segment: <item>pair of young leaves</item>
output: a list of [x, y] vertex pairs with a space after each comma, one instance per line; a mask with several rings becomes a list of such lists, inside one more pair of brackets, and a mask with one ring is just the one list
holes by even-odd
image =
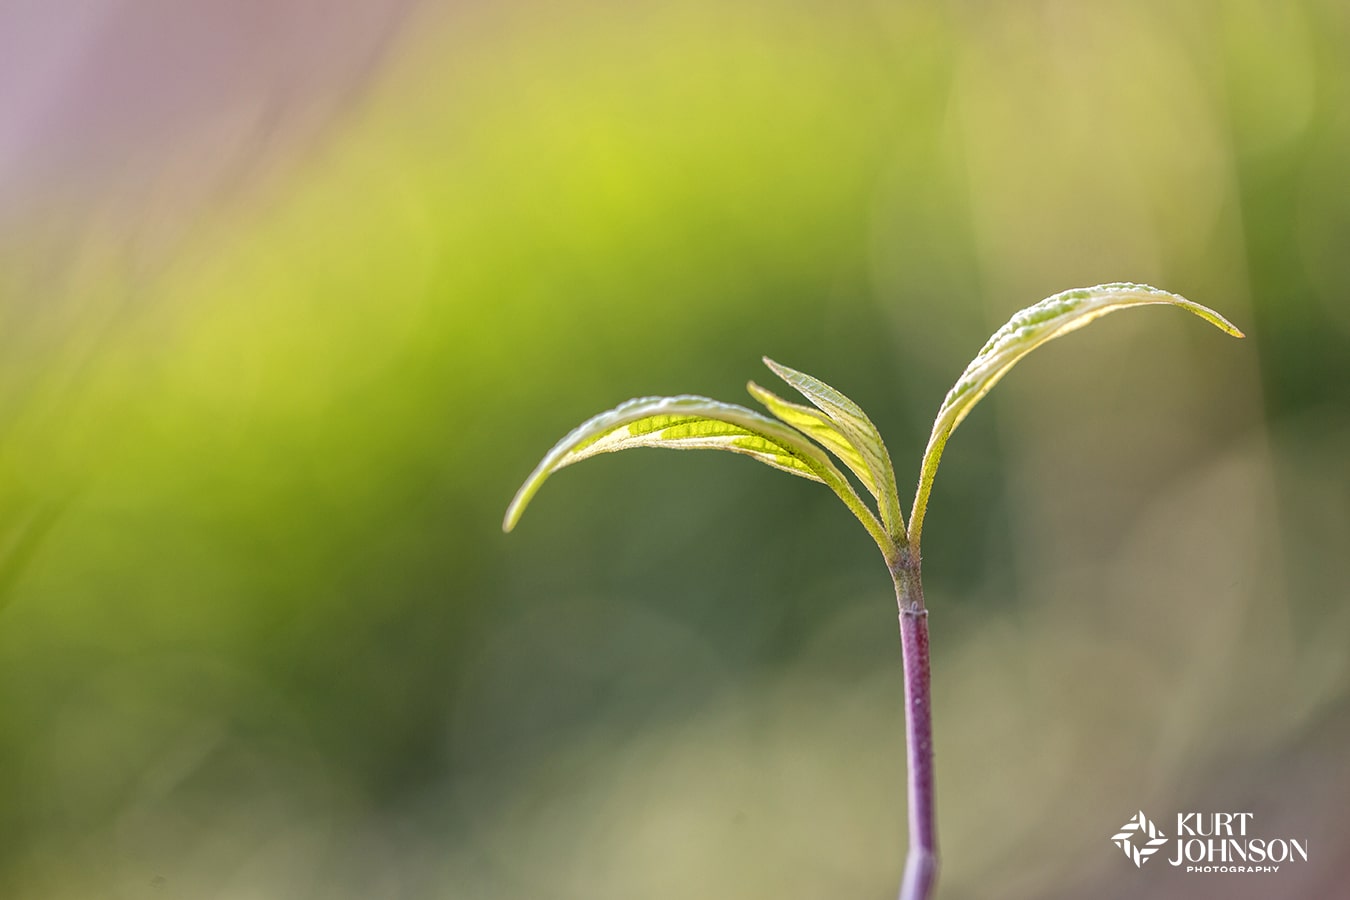
[[[858, 405], [823, 381], [765, 358], [766, 366], [810, 401], [811, 407], [789, 402], [750, 381], [747, 389], [776, 419], [744, 407], [692, 395], [632, 399], [589, 420], [568, 434], [547, 454], [519, 490], [507, 511], [502, 528], [509, 532], [544, 481], [555, 471], [597, 454], [647, 446], [677, 449], [719, 449], [740, 453], [790, 473], [824, 483], [835, 492], [876, 541], [889, 565], [896, 565], [905, 549], [917, 560], [922, 525], [936, 469], [948, 438], [969, 412], [1017, 362], [1037, 347], [1121, 308], [1164, 303], [1186, 309], [1234, 337], [1244, 335], [1217, 312], [1176, 295], [1146, 285], [1119, 283], [1061, 292], [1018, 312], [991, 337], [947, 394], [935, 420], [921, 466], [911, 519], [907, 526], [900, 505], [894, 467], [879, 432]], [[874, 514], [831, 460], [830, 453], [843, 463], [874, 498], [878, 511]]]

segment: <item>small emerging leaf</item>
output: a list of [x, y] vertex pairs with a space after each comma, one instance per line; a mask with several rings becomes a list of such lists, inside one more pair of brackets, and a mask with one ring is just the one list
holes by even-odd
[[885, 555], [891, 548], [883, 529], [827, 455], [800, 432], [750, 409], [697, 396], [686, 395], [632, 399], [583, 423], [554, 446], [525, 481], [508, 508], [502, 529], [512, 531], [530, 500], [553, 472], [598, 454], [639, 447], [663, 447], [673, 449], [719, 449], [743, 454], [792, 474], [827, 484], [845, 503], [875, 538]]
[[912, 547], [917, 550], [926, 506], [937, 467], [947, 440], [968, 413], [1017, 362], [1042, 344], [1083, 327], [1100, 317], [1127, 307], [1156, 304], [1169, 304], [1185, 309], [1204, 319], [1230, 335], [1241, 338], [1244, 334], [1217, 312], [1177, 295], [1143, 284], [1115, 283], [1062, 292], [1021, 310], [996, 332], [966, 368], [946, 397], [938, 413], [922, 463], [919, 484], [914, 503], [909, 537]]
[[890, 536], [897, 541], [905, 540], [905, 524], [899, 501], [892, 461], [877, 429], [859, 406], [836, 389], [814, 377], [782, 365], [766, 357], [764, 363], [781, 378], [801, 393], [830, 420], [837, 431], [861, 458], [871, 477], [862, 479], [877, 499], [882, 522]]
[[876, 483], [862, 455], [822, 412], [801, 405], [789, 402], [752, 381], [747, 384], [747, 391], [759, 401], [779, 420], [801, 431], [831, 452], [853, 472], [875, 498], [878, 494]]

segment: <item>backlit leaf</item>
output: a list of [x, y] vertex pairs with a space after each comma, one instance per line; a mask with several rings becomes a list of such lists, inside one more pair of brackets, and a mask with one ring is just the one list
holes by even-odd
[[1105, 315], [1128, 307], [1157, 304], [1168, 304], [1188, 310], [1232, 336], [1244, 337], [1240, 331], [1217, 312], [1172, 293], [1141, 284], [1116, 283], [1062, 292], [1021, 310], [994, 334], [968, 366], [947, 395], [936, 418], [922, 463], [919, 483], [912, 512], [909, 537], [912, 546], [917, 550], [927, 503], [938, 464], [948, 438], [969, 412], [1018, 361], [1044, 343], [1074, 331]]
[[861, 453], [837, 428], [829, 418], [817, 410], [786, 401], [752, 381], [747, 384], [748, 392], [758, 400], [778, 419], [802, 432], [830, 451], [854, 473], [875, 498], [878, 492], [874, 478]]
[[781, 378], [797, 390], [829, 419], [838, 431], [861, 457], [873, 483], [869, 488], [877, 498], [881, 520], [887, 531], [896, 541], [904, 541], [905, 525], [900, 506], [892, 462], [878, 431], [860, 407], [836, 389], [814, 377], [782, 365], [766, 357], [764, 363]]
[[632, 399], [581, 424], [553, 447], [522, 485], [507, 511], [502, 527], [506, 532], [515, 527], [525, 507], [552, 472], [599, 454], [639, 447], [661, 447], [673, 449], [718, 449], [743, 454], [779, 469], [828, 485], [868, 529], [888, 559], [893, 547], [884, 530], [825, 452], [796, 430], [750, 409], [697, 396], [681, 396]]

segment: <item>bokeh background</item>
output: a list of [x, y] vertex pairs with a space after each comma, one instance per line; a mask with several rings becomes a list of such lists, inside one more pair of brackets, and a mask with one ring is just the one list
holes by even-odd
[[[764, 353], [835, 383], [872, 413], [908, 486], [941, 396], [991, 331], [1016, 309], [1061, 289], [1116, 280], [1148, 281], [1220, 309], [1249, 334], [1242, 343], [1162, 307], [1113, 317], [1028, 359], [969, 419], [950, 445], [929, 511], [925, 568], [932, 629], [943, 897], [1343, 897], [1350, 842], [1350, 6], [1336, 0], [1201, 2], [412, 2], [9, 0], [0, 4], [0, 895], [9, 898], [881, 898], [894, 896], [905, 848], [900, 658], [890, 582], [871, 542], [829, 491], [726, 454], [620, 453], [557, 475], [509, 537], [499, 527], [510, 494], [550, 444], [583, 418], [634, 395], [693, 392], [739, 402]], [[1252, 811], [1258, 834], [1306, 839], [1312, 860], [1269, 876], [1187, 876], [1157, 861], [1136, 871], [1107, 838], [1140, 808], [1163, 825], [1178, 811]]]

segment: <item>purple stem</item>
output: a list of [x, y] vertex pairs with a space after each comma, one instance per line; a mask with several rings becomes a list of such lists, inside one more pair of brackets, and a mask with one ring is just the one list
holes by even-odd
[[908, 780], [909, 848], [899, 900], [928, 900], [932, 895], [938, 872], [937, 842], [935, 819], [932, 725], [931, 715], [929, 646], [927, 621], [918, 563], [906, 561], [893, 570], [896, 586], [903, 657], [905, 694]]

